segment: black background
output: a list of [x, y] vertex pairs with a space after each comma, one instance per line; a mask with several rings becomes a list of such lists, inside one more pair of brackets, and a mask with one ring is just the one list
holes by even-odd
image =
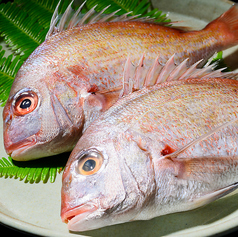
[[[40, 235], [34, 235], [18, 230], [8, 226], [4, 225], [1, 222], [0, 224], [0, 236], [3, 237], [7, 236], [27, 237], [31, 236], [32, 237], [37, 237]], [[234, 228], [227, 231], [213, 236], [216, 237], [224, 236], [227, 237], [234, 236], [238, 236], [238, 227]], [[234, 2], [238, 2], [238, 0], [234, 0]], [[7, 2], [7, 0], [5, 1], [1, 1], [3, 2]], [[125, 237], [127, 237], [126, 235]]]

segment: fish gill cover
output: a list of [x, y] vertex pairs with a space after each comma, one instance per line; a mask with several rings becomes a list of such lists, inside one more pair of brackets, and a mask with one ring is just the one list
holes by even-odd
[[[59, 1], [57, 0], [15, 0], [4, 3], [0, 0], [0, 42], [4, 44], [11, 53], [9, 56], [5, 57], [5, 50], [0, 45], [0, 102], [2, 106], [6, 103], [12, 84], [17, 72], [22, 64], [27, 58], [44, 40], [50, 26], [51, 18]], [[31, 183], [50, 180], [50, 182], [54, 182], [57, 172], [61, 172], [64, 168], [66, 162], [69, 155], [64, 154], [56, 158], [54, 157], [35, 161], [21, 162], [12, 161], [11, 157], [5, 158], [0, 158], [0, 177], [10, 178], [14, 177]], [[96, 5], [95, 11], [99, 12], [110, 5], [104, 13], [109, 14], [119, 9], [122, 9], [116, 13], [121, 16], [126, 13], [131, 16], [146, 17], [154, 18], [157, 22], [168, 22], [167, 16], [157, 9], [153, 8], [149, 0], [88, 0], [82, 9], [82, 13], [86, 13], [90, 9]], [[58, 10], [61, 15], [63, 14], [70, 3], [70, 0], [62, 0]], [[75, 1], [72, 6], [76, 11], [83, 1]]]

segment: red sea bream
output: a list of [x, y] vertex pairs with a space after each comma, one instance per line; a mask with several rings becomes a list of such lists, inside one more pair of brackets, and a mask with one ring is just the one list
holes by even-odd
[[[58, 28], [55, 27], [55, 16], [53, 17], [51, 27], [46, 39], [29, 57], [24, 63], [18, 72], [12, 86], [11, 91], [3, 112], [4, 130], [4, 143], [6, 151], [13, 159], [24, 161], [57, 154], [72, 150], [82, 133], [89, 124], [103, 112], [107, 110], [117, 100], [122, 88], [123, 67], [129, 54], [131, 57], [131, 61], [137, 63], [143, 54], [145, 57], [144, 66], [149, 68], [160, 53], [160, 62], [165, 63], [172, 55], [176, 55], [174, 59], [177, 64], [189, 57], [189, 65], [201, 59], [206, 59], [216, 52], [237, 44], [238, 38], [238, 6], [234, 5], [231, 9], [213, 21], [200, 31], [187, 32], [158, 24], [135, 19], [130, 21], [127, 17], [119, 17], [112, 20], [106, 21], [107, 16], [98, 15], [85, 25], [83, 21], [91, 16], [92, 11], [78, 23], [75, 16], [64, 30], [64, 25], [68, 18], [68, 9], [60, 22]], [[97, 18], [96, 22], [92, 21]]]
[[[156, 85], [131, 93], [138, 70], [134, 70], [129, 60], [125, 69], [123, 97], [89, 126], [80, 139], [71, 154], [63, 175], [61, 217], [71, 231], [83, 231], [135, 220], [147, 220], [157, 216], [193, 209], [215, 200], [235, 190], [238, 186], [238, 80], [226, 78], [230, 75], [217, 72], [205, 72], [206, 69], [184, 68], [184, 63], [178, 66], [172, 65], [173, 59], [170, 59], [168, 63], [161, 69], [158, 62], [154, 64], [145, 80], [146, 84], [157, 83]], [[135, 71], [133, 79], [131, 72]]]

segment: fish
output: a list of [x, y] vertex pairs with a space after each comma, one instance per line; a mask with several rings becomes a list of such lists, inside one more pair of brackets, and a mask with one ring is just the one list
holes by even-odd
[[178, 64], [188, 58], [188, 66], [201, 59], [205, 60], [217, 51], [222, 50], [237, 44], [238, 38], [238, 5], [234, 5], [226, 12], [206, 26], [203, 30], [187, 32], [162, 25], [143, 19], [131, 19], [128, 15], [115, 16], [116, 12], [105, 16], [103, 12], [97, 13], [92, 9], [79, 21], [78, 16], [82, 6], [70, 18], [70, 5], [58, 23], [57, 7], [51, 22], [50, 29], [45, 40], [28, 58], [19, 70], [13, 82], [9, 97], [3, 110], [3, 123], [4, 145], [7, 154], [17, 161], [25, 161], [55, 155], [72, 150], [80, 137], [90, 123], [114, 104], [118, 99], [122, 90], [122, 81], [124, 66], [128, 56], [131, 55], [131, 62], [137, 62], [144, 55], [144, 67], [150, 68], [156, 57], [160, 54], [160, 61], [165, 64], [171, 56], [175, 55], [174, 61]]
[[66, 223], [70, 231], [85, 231], [136, 220], [146, 220], [171, 213], [186, 211], [202, 206], [234, 192], [238, 186], [238, 87], [237, 74], [224, 74], [220, 71], [212, 71], [208, 69], [197, 69], [196, 65], [186, 68], [184, 62], [176, 66], [172, 57], [163, 67], [157, 60], [141, 82], [143, 86], [140, 90], [132, 91], [136, 84], [136, 77], [143, 72], [143, 68], [140, 64], [135, 67], [128, 57], [124, 72], [124, 88], [119, 100], [98, 118], [91, 123], [77, 143], [70, 156], [65, 168], [62, 179], [61, 202], [61, 220]]

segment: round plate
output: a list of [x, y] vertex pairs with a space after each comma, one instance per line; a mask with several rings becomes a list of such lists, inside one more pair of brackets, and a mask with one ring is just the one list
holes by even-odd
[[[214, 234], [236, 227], [238, 223], [238, 209], [237, 194], [214, 202], [204, 207], [195, 210], [158, 217], [148, 221], [138, 221], [102, 228], [95, 230], [82, 233], [70, 233], [67, 228], [67, 225], [61, 222], [60, 213], [60, 207], [61, 175], [57, 175], [55, 183], [29, 183], [12, 178], [0, 178], [0, 185], [1, 189], [0, 196], [0, 222], [13, 227], [27, 232], [45, 236], [55, 236], [59, 237], [74, 236], [119, 236], [163, 236], [167, 235], [176, 236], [206, 236]], [[167, 0], [153, 0], [153, 4], [166, 12], [169, 12], [169, 17], [174, 21], [184, 21], [179, 24], [184, 25], [199, 29], [205, 26], [208, 22], [217, 17], [231, 6], [231, 2], [214, 0], [207, 1], [189, 0], [170, 0], [169, 5]], [[235, 69], [238, 64], [237, 53], [237, 46], [224, 52], [228, 65]], [[2, 135], [0, 141], [0, 155], [4, 157], [8, 157], [4, 151]], [[2, 133], [2, 118], [0, 124], [1, 135]], [[2, 107], [0, 111], [2, 114]]]

